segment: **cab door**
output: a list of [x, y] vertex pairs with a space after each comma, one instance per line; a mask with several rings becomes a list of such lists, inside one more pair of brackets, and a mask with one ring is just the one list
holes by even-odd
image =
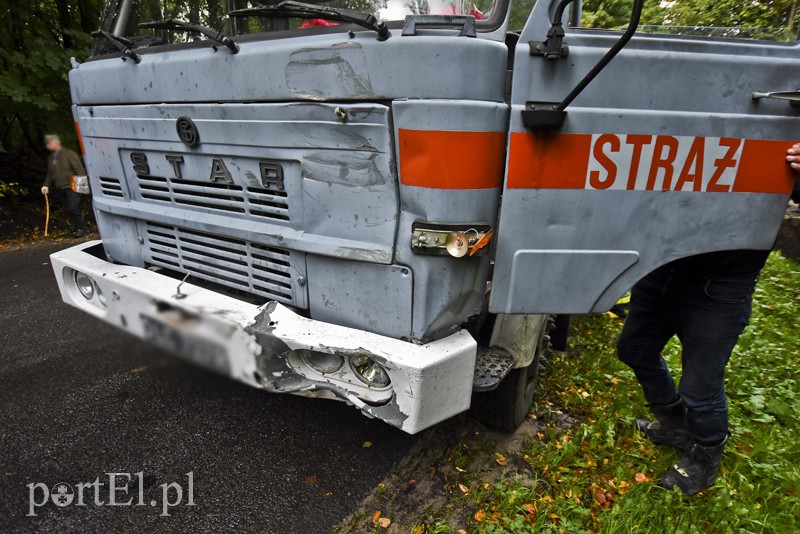
[[[669, 261], [706, 252], [735, 249], [769, 249], [773, 245], [795, 178], [785, 162], [785, 152], [800, 135], [799, 109], [791, 101], [800, 85], [800, 49], [797, 43], [638, 33], [566, 109], [563, 125], [526, 127], [522, 110], [547, 109], [560, 102], [620, 38], [621, 32], [565, 27], [566, 56], [551, 60], [536, 54], [550, 27], [556, 2], [538, 0], [525, 26], [515, 51], [511, 100], [512, 106], [505, 182], [498, 227], [495, 270], [489, 310], [498, 313], [580, 313], [606, 310], [640, 278]], [[772, 98], [755, 95], [775, 91], [789, 92]]]

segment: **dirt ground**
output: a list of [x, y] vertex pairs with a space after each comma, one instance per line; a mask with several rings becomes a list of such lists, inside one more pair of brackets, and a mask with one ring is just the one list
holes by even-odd
[[[459, 495], [460, 490], [456, 481], [460, 478], [453, 461], [453, 455], [462, 454], [468, 456], [469, 464], [464, 470], [492, 483], [498, 481], [506, 469], [512, 471], [513, 475], [525, 477], [531, 467], [518, 459], [525, 439], [541, 430], [536, 421], [526, 420], [514, 434], [508, 435], [490, 431], [469, 416], [463, 415], [426, 430], [415, 446], [395, 468], [390, 476], [368, 497], [363, 501], [355, 512], [343, 520], [339, 534], [360, 534], [376, 532], [409, 533], [415, 525], [433, 525], [438, 519], [447, 518], [449, 524], [466, 530], [465, 520], [476, 511], [453, 508], [451, 500]], [[495, 452], [502, 454], [509, 464], [502, 468], [491, 461]], [[389, 521], [388, 526], [379, 527], [381, 519]]]

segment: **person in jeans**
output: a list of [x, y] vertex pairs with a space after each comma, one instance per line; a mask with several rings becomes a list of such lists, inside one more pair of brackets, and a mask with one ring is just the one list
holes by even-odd
[[[638, 282], [632, 289], [630, 309], [618, 342], [617, 353], [620, 360], [631, 367], [643, 390], [646, 401], [655, 417], [654, 421], [639, 419], [637, 425], [653, 443], [673, 446], [683, 451], [683, 457], [660, 477], [659, 484], [667, 489], [679, 488], [684, 494], [693, 495], [711, 486], [716, 480], [725, 446], [729, 438], [728, 407], [724, 385], [725, 369], [739, 337], [749, 322], [752, 298], [759, 274], [770, 254], [768, 250], [733, 250], [708, 253], [674, 261], [657, 269]], [[682, 346], [682, 377], [677, 388], [661, 352], [669, 340], [677, 334]], [[800, 143], [788, 150], [787, 161], [795, 170], [800, 170]]]
[[72, 190], [71, 175], [85, 175], [86, 172], [78, 154], [71, 150], [62, 146], [59, 137], [55, 135], [45, 135], [45, 145], [50, 154], [48, 158], [46, 179], [41, 189], [42, 195], [47, 195], [52, 186], [55, 190], [56, 195], [65, 211], [71, 219], [73, 224], [75, 237], [83, 237], [86, 233], [86, 225], [81, 208], [81, 196]]

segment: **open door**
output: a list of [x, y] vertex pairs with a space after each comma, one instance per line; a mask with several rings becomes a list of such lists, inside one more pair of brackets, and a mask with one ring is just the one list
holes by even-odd
[[[773, 244], [795, 179], [784, 160], [786, 151], [800, 135], [800, 108], [795, 107], [800, 85], [800, 48], [797, 43], [637, 33], [566, 108], [566, 114], [550, 113], [620, 39], [623, 32], [566, 27], [562, 48], [551, 28], [557, 3], [539, 0], [531, 13], [515, 51], [509, 145], [490, 308], [495, 313], [580, 313], [606, 310], [639, 279], [657, 267], [676, 259], [705, 252], [735, 249], [769, 249]], [[778, 91], [785, 94], [758, 95]]]

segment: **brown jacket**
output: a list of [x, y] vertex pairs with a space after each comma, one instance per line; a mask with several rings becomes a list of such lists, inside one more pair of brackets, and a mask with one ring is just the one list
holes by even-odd
[[48, 158], [46, 179], [43, 185], [46, 187], [54, 187], [57, 189], [62, 189], [71, 187], [70, 177], [73, 175], [86, 175], [85, 169], [77, 153], [63, 146], [58, 153], [51, 153]]

